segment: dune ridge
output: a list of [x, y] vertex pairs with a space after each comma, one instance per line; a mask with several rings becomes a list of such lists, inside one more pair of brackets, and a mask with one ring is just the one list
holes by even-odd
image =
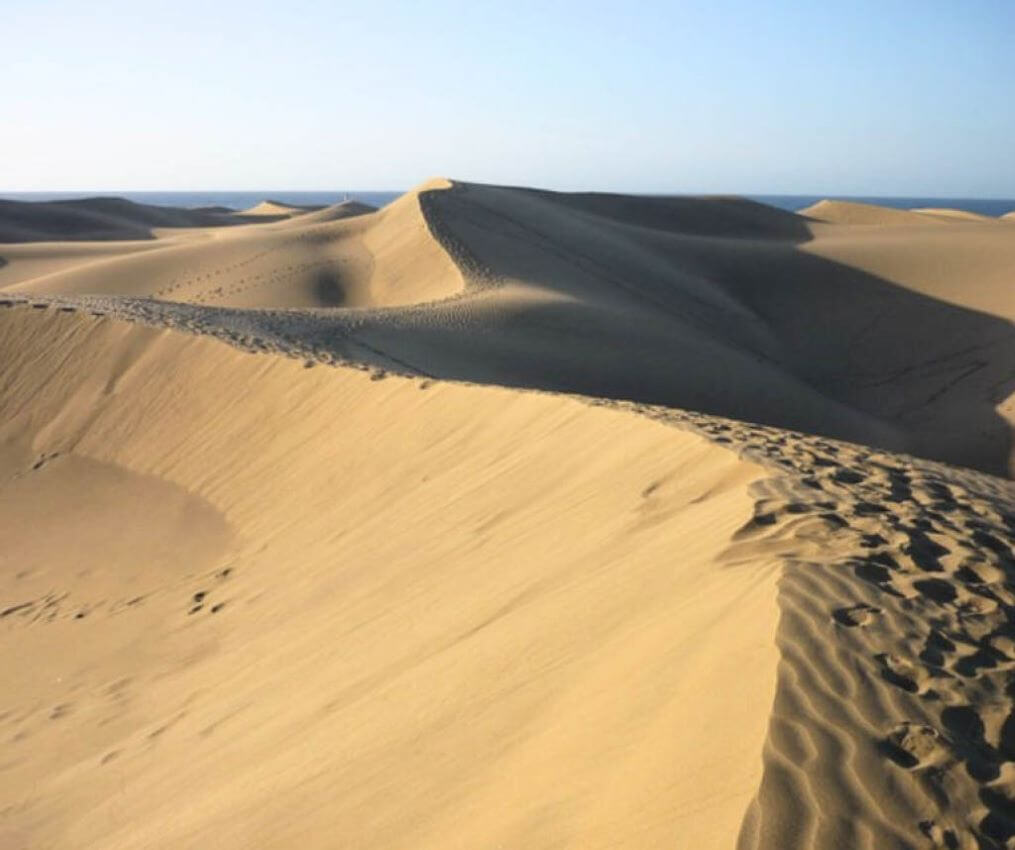
[[[775, 561], [763, 558], [750, 568], [714, 569], [730, 536], [752, 513], [746, 485], [762, 471], [707, 441], [622, 410], [602, 410], [568, 398], [372, 375], [360, 369], [305, 369], [291, 357], [255, 356], [204, 338], [90, 316], [17, 307], [1, 312], [4, 469], [3, 536], [20, 540], [4, 586], [3, 641], [18, 650], [2, 724], [12, 743], [2, 769], [4, 841], [60, 846], [284, 846], [443, 847], [506, 843], [646, 846], [680, 830], [704, 847], [728, 843], [761, 776], [760, 753], [774, 681]], [[66, 524], [127, 522], [149, 537], [172, 537], [178, 520], [170, 507], [148, 512], [171, 488], [210, 531], [181, 557], [157, 562], [125, 586], [120, 575], [145, 551], [141, 539], [114, 549], [77, 539]], [[101, 473], [137, 482], [118, 494], [132, 503], [78, 502], [47, 522], [38, 515], [47, 492], [88, 486]], [[704, 634], [714, 634], [728, 652], [720, 661], [692, 650]], [[740, 678], [740, 699], [726, 704], [726, 677], [743, 665], [757, 674]], [[706, 728], [721, 715], [738, 731], [724, 742], [710, 740]], [[58, 558], [68, 534], [78, 542], [75, 571], [63, 570]], [[698, 735], [672, 736], [673, 717]]]
[[[450, 379], [549, 389], [682, 407], [901, 450], [1004, 474], [1012, 470], [1015, 403], [1013, 311], [1003, 289], [1015, 251], [1006, 229], [968, 224], [875, 229], [824, 224], [740, 199], [574, 195], [439, 181], [421, 186], [386, 209], [301, 229], [294, 223], [236, 229], [205, 239], [8, 284], [4, 291], [24, 296], [110, 293], [206, 305], [261, 309], [356, 307], [364, 309], [284, 315], [216, 314], [213, 321], [278, 340], [282, 325], [338, 357]], [[168, 309], [147, 303], [117, 307], [167, 318]], [[18, 266], [12, 262], [0, 278], [14, 281]]]
[[[483, 186], [434, 179], [381, 211], [328, 212], [113, 247], [15, 246], [0, 274], [0, 533], [7, 542], [0, 627], [17, 685], [0, 718], [11, 745], [0, 768], [0, 842], [87, 846], [635, 847], [773, 848], [1003, 847], [1015, 840], [1015, 699], [1006, 685], [1015, 661], [1015, 488], [997, 474], [1010, 469], [1014, 303], [1004, 287], [1015, 245], [997, 222], [913, 220], [887, 227], [817, 220], [733, 198], [645, 198]], [[313, 261], [333, 264], [340, 300], [309, 290]], [[182, 553], [171, 547], [183, 527], [195, 529]]]
[[295, 205], [276, 200], [266, 199], [245, 210], [240, 211], [241, 215], [256, 217], [285, 218], [318, 211], [324, 207], [317, 205]]

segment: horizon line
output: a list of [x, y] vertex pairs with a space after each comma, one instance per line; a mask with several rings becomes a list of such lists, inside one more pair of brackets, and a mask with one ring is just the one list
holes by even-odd
[[[1015, 201], [1015, 196], [890, 193], [862, 193], [759, 191], [702, 191], [688, 190], [664, 192], [652, 192], [597, 189], [547, 189], [537, 186], [491, 183], [486, 185], [557, 192], [561, 194], [591, 194], [624, 195], [651, 197], [735, 196], [748, 197], [754, 196], [838, 199], [919, 199], [952, 200]], [[262, 193], [310, 193], [333, 194], [343, 193], [404, 194], [413, 189], [324, 188], [320, 189], [272, 188], [255, 188], [230, 189], [220, 188], [156, 189], [107, 188], [67, 189], [0, 189], [0, 200], [8, 194], [18, 195], [53, 194], [93, 194], [97, 196], [109, 196], [116, 193], [153, 194], [195, 194], [199, 193], [218, 194], [241, 193], [257, 194]], [[456, 181], [466, 183], [478, 181]]]

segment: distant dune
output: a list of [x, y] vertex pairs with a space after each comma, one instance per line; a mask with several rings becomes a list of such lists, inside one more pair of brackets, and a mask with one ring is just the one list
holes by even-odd
[[904, 210], [864, 203], [825, 199], [799, 211], [801, 215], [821, 221], [838, 224], [887, 226], [892, 225], [921, 225], [936, 220], [918, 210]]
[[283, 207], [267, 201], [244, 213], [237, 213], [222, 206], [190, 209], [142, 204], [122, 198], [97, 198], [36, 202], [0, 200], [0, 243], [78, 240], [89, 241], [154, 239], [159, 228], [202, 228], [227, 226], [271, 219], [278, 220], [317, 208]]
[[[0, 847], [85, 848], [645, 848], [772, 850], [1006, 847], [1014, 838], [1012, 756], [1015, 578], [1015, 393], [1015, 237], [997, 221], [825, 201], [797, 215], [735, 197], [668, 198], [562, 193], [433, 179], [380, 210], [350, 202], [307, 212], [266, 202], [240, 214], [89, 203], [6, 207], [5, 232], [35, 234], [0, 248], [0, 640], [7, 666], [0, 766]], [[105, 241], [81, 241], [101, 221]]]
[[301, 225], [331, 221], [376, 212], [377, 208], [371, 205], [352, 200], [339, 203], [301, 214], [297, 220], [294, 216], [294, 224]]
[[241, 211], [241, 215], [256, 217], [271, 217], [278, 218], [289, 217], [323, 209], [321, 206], [310, 206], [287, 204], [280, 201], [270, 200], [265, 200], [245, 210]]
[[980, 222], [996, 221], [998, 220], [990, 216], [979, 214], [965, 210], [946, 208], [919, 208], [912, 211], [920, 214], [942, 218], [950, 220]]

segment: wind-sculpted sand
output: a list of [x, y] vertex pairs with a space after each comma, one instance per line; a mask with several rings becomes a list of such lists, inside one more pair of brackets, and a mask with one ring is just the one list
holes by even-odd
[[573, 195], [433, 181], [379, 212], [349, 204], [213, 228], [177, 224], [144, 241], [0, 245], [0, 638], [7, 677], [0, 709], [0, 847], [721, 848], [1001, 848], [1015, 844], [1015, 496], [1009, 480], [1015, 363], [1015, 232], [1005, 223], [918, 212], [837, 222], [834, 203], [800, 217], [741, 200]]
[[736, 446], [746, 458], [785, 471], [751, 486], [756, 512], [725, 555], [731, 564], [751, 563], [761, 550], [782, 558], [777, 639], [781, 659], [761, 787], [740, 834], [739, 848], [1007, 847], [1015, 835], [1015, 615], [1015, 495], [1009, 482], [972, 472], [852, 445], [733, 422], [705, 421], [692, 415], [654, 412]]

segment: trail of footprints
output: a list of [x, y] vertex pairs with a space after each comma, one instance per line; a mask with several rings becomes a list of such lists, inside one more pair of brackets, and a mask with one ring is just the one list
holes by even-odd
[[[257, 251], [231, 263], [210, 268], [199, 268], [172, 279], [153, 294], [153, 298], [159, 299], [202, 286], [205, 291], [188, 299], [192, 303], [207, 304], [260, 287], [282, 283], [298, 275], [305, 274], [314, 270], [346, 263], [345, 257], [327, 257], [314, 261], [270, 266], [252, 274], [235, 277], [236, 273], [285, 249], [304, 243], [308, 245], [322, 245], [332, 240], [333, 236], [327, 233], [309, 233], [296, 236], [278, 243], [266, 249]], [[232, 283], [208, 289], [215, 279], [232, 279]]]
[[[828, 618], [838, 649], [858, 655], [856, 694], [840, 695], [844, 715], [863, 715], [866, 703], [878, 706], [861, 719], [870, 746], [885, 760], [885, 770], [915, 771], [927, 797], [913, 807], [941, 811], [914, 824], [931, 847], [1015, 848], [1015, 492], [1010, 483], [984, 474], [825, 439], [682, 412], [645, 409], [648, 414], [684, 425], [741, 449], [746, 457], [782, 471], [780, 476], [759, 485], [755, 516], [740, 535], [767, 538], [793, 531], [800, 538], [815, 530], [824, 554], [788, 565], [820, 590], [802, 603], [813, 617]], [[853, 596], [838, 600], [821, 598], [827, 587]], [[900, 714], [895, 721], [884, 723], [885, 704]], [[813, 647], [813, 663], [835, 648]], [[895, 689], [895, 696], [867, 696], [880, 688]]]
[[[82, 682], [68, 685], [62, 702], [48, 705], [41, 703], [0, 711], [0, 731], [10, 745], [20, 745], [30, 740], [47, 723], [64, 721], [67, 717], [98, 718], [97, 725], [101, 727], [113, 722], [124, 714], [132, 698], [131, 686], [136, 681], [129, 676], [95, 687], [89, 686]], [[59, 619], [82, 619], [86, 616], [103, 613], [112, 617], [150, 601], [144, 595], [113, 601], [103, 600], [88, 606], [70, 605], [69, 594], [48, 593], [41, 598], [10, 606], [0, 612], [0, 626], [9, 618], [9, 623], [26, 627], [51, 623]], [[182, 595], [181, 613], [191, 616], [204, 612], [212, 615], [221, 613], [231, 601], [226, 593], [227, 581], [234, 576], [235, 567], [227, 566], [200, 580], [200, 589]], [[155, 744], [162, 736], [187, 715], [187, 711], [178, 711], [154, 728], [140, 730], [135, 742], [137, 748], [143, 750]], [[16, 749], [8, 752], [9, 761], [0, 761], [0, 772], [28, 758], [27, 752]], [[103, 767], [123, 755], [128, 741], [119, 747], [105, 752], [99, 757], [98, 764]], [[201, 730], [202, 737], [211, 734], [228, 716], [212, 723]], [[195, 584], [192, 577], [187, 583]]]
[[[397, 374], [428, 379], [432, 376], [374, 349], [368, 349], [386, 362], [386, 367], [359, 361], [346, 355], [349, 340], [355, 329], [356, 319], [305, 309], [246, 309], [122, 296], [34, 296], [30, 299], [23, 296], [0, 297], [0, 308], [55, 309], [62, 312], [80, 312], [94, 319], [110, 318], [209, 336], [253, 354], [271, 354], [301, 360], [310, 365], [340, 365], [346, 368], [367, 372], [376, 380], [384, 379], [389, 369]], [[357, 339], [353, 345], [360, 351], [370, 348]]]

